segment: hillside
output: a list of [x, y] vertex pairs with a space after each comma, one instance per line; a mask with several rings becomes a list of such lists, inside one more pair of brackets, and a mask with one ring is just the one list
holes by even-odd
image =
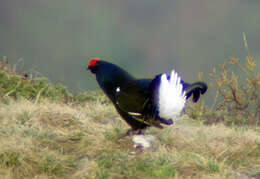
[[[259, 96], [260, 74], [254, 72], [255, 62], [249, 54], [245, 65], [241, 65], [235, 57], [228, 62], [213, 69], [209, 87], [217, 89], [212, 106], [205, 106], [202, 102], [195, 105], [189, 102], [182, 116], [171, 126], [167, 126], [162, 130], [154, 128], [147, 129], [144, 134], [154, 136], [152, 148], [142, 149], [132, 144], [132, 136], [120, 138], [129, 128], [116, 112], [109, 100], [100, 91], [71, 93], [63, 84], [51, 84], [48, 79], [31, 74], [17, 72], [14, 67], [10, 67], [6, 56], [0, 63], [0, 177], [5, 179], [14, 178], [95, 178], [99, 179], [112, 178], [226, 178], [242, 179], [247, 178], [260, 178], [260, 100]], [[234, 66], [244, 72], [245, 76], [237, 76], [232, 70]], [[203, 75], [199, 73], [199, 79], [202, 80]]]
[[152, 148], [143, 151], [135, 148], [131, 142], [131, 137], [119, 138], [128, 128], [116, 113], [111, 104], [103, 104], [97, 101], [92, 101], [83, 106], [74, 106], [66, 104], [45, 102], [40, 104], [36, 104], [22, 99], [21, 101], [13, 101], [7, 104], [1, 104], [0, 115], [0, 178], [148, 178], [169, 178], [173, 177], [214, 178], [252, 178], [260, 175], [260, 162], [259, 158], [260, 152], [259, 148], [260, 144], [259, 128], [233, 127], [227, 127], [222, 124], [207, 126], [197, 121], [192, 121], [186, 114], [172, 126], [163, 130], [155, 129], [150, 129], [145, 132], [156, 137], [156, 141]]

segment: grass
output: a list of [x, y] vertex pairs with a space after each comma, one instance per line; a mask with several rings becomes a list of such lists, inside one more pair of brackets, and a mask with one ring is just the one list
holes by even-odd
[[58, 102], [74, 104], [78, 105], [88, 101], [99, 101], [103, 103], [109, 103], [108, 99], [104, 97], [100, 91], [95, 92], [88, 92], [80, 91], [76, 93], [72, 93], [67, 87], [59, 83], [54, 85], [50, 83], [48, 79], [39, 75], [19, 72], [16, 71], [16, 65], [10, 67], [7, 57], [3, 57], [0, 61], [0, 101], [7, 103], [14, 98], [15, 100], [24, 99], [32, 101], [36, 104], [46, 100], [54, 102]]
[[92, 101], [84, 106], [72, 105], [62, 103], [46, 102], [35, 105], [32, 101], [25, 100], [12, 101], [8, 104], [1, 104], [0, 115], [0, 178], [124, 178], [177, 178], [181, 177], [206, 178], [235, 178], [240, 174], [250, 177], [260, 175], [260, 144], [259, 127], [252, 128], [244, 127], [228, 127], [220, 123], [208, 126], [199, 121], [192, 120], [188, 115], [184, 115], [175, 125], [162, 130], [151, 128], [145, 132], [155, 136], [156, 142], [152, 148], [144, 151], [134, 148], [131, 142], [131, 137], [119, 138], [128, 128], [118, 115], [111, 104], [106, 104]]

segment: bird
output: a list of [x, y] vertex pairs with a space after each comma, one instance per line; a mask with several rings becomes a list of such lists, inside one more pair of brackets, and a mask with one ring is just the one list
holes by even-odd
[[169, 73], [164, 73], [158, 74], [152, 79], [147, 78], [137, 79], [122, 68], [100, 58], [93, 58], [89, 61], [88, 68], [96, 77], [97, 82], [105, 94], [112, 102], [116, 110], [122, 118], [131, 128], [127, 131], [126, 135], [133, 134], [141, 134], [143, 130], [151, 126], [162, 129], [164, 125], [173, 125], [173, 120], [180, 116], [188, 99], [192, 96], [192, 101], [196, 103], [199, 99], [207, 90], [207, 84], [203, 82], [187, 83], [183, 81], [177, 72], [173, 70]]

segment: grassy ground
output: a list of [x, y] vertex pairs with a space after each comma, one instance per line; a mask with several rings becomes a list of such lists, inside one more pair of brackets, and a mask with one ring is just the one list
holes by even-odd
[[152, 148], [144, 151], [134, 148], [131, 142], [131, 137], [117, 138], [129, 128], [120, 118], [110, 103], [105, 103], [101, 100], [91, 100], [84, 105], [73, 105], [47, 101], [36, 104], [32, 101], [22, 100], [15, 101], [11, 100], [7, 103], [0, 103], [0, 178], [98, 178], [102, 179], [109, 178], [247, 178], [260, 177], [260, 142], [259, 127], [227, 127], [220, 123], [208, 126], [200, 122], [191, 120], [186, 114], [172, 126], [162, 130], [151, 128], [145, 132], [156, 137], [156, 141]]
[[[99, 179], [114, 178], [206, 178], [232, 178], [236, 179], [253, 178], [260, 178], [260, 90], [260, 74], [254, 71], [255, 62], [247, 49], [246, 65], [241, 65], [236, 58], [232, 57], [231, 61], [218, 66], [218, 70], [214, 68], [211, 75], [213, 79], [209, 85], [211, 89], [216, 86], [216, 95], [213, 101], [213, 106], [209, 108], [202, 105], [188, 105], [183, 116], [172, 126], [167, 126], [163, 130], [151, 128], [144, 132], [155, 137], [154, 145], [145, 151], [134, 147], [131, 136], [120, 138], [129, 128], [116, 112], [109, 100], [101, 92], [85, 92], [71, 93], [66, 86], [59, 84], [53, 85], [49, 83], [48, 79], [31, 74], [17, 72], [16, 68], [9, 66], [7, 56], [0, 60], [0, 179], [37, 178], [41, 179], [50, 178], [95, 178]], [[237, 76], [233, 71], [234, 66], [243, 72], [245, 76]], [[202, 80], [202, 74], [199, 74], [200, 80]]]

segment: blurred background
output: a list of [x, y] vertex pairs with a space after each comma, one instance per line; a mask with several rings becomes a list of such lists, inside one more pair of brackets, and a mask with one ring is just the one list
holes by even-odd
[[7, 56], [10, 63], [15, 64], [19, 59], [23, 59], [23, 70], [36, 71], [50, 79], [52, 83], [61, 82], [72, 90], [93, 90], [98, 89], [94, 76], [86, 70], [89, 59], [96, 57], [101, 57], [125, 68], [136, 77], [152, 77], [156, 74], [174, 69], [179, 72], [185, 81], [193, 81], [198, 80], [198, 72], [203, 72], [206, 78], [213, 68], [234, 56], [238, 57], [244, 65], [246, 54], [242, 38], [242, 32], [246, 34], [251, 54], [256, 59], [258, 73], [260, 69], [260, 0], [254, 0], [167, 0], [163, 1], [153, 0], [78, 0], [74, 1], [68, 0], [10, 0], [1, 2], [0, 9], [0, 56]]

